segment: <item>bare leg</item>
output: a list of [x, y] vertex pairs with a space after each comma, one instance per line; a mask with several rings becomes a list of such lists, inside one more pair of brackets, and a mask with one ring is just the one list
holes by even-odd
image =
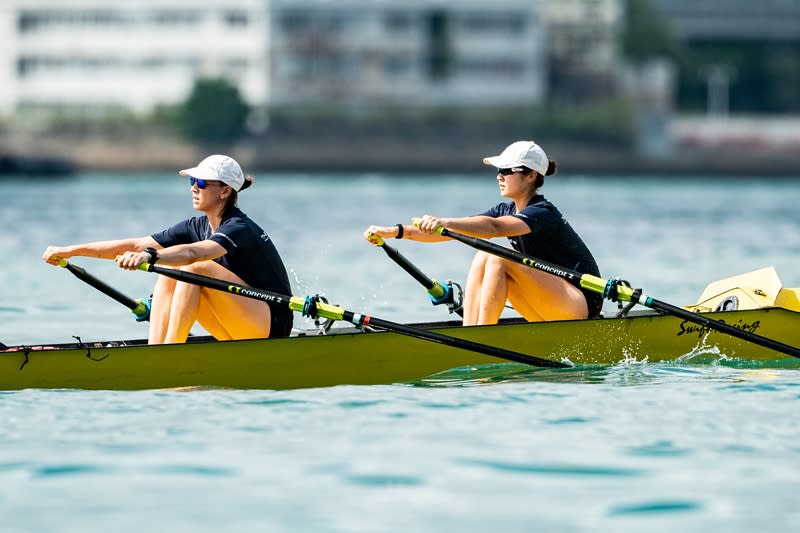
[[484, 252], [478, 252], [474, 257], [470, 268], [464, 293], [463, 312], [463, 325], [468, 326], [478, 324], [479, 309], [481, 296], [481, 288], [483, 283], [484, 273], [486, 262], [489, 255]]
[[171, 302], [167, 332], [164, 341], [166, 343], [180, 343], [185, 342], [191, 329], [197, 318], [200, 299], [200, 287], [196, 285], [183, 282], [177, 282]]
[[166, 336], [167, 328], [169, 321], [171, 304], [176, 284], [175, 280], [158, 274], [157, 279], [153, 292], [149, 322], [149, 334], [148, 343], [153, 344], [159, 344], [163, 343]]
[[502, 259], [497, 259], [504, 263], [504, 268], [509, 281], [508, 298], [515, 309], [528, 321], [584, 319], [588, 317], [588, 308], [584, 294], [576, 287], [561, 278]]
[[[209, 289], [202, 289], [201, 294], [201, 304], [199, 309], [198, 322], [210, 333], [219, 340], [257, 338], [265, 338], [269, 336], [271, 328], [271, 310], [266, 303]], [[243, 281], [229, 280], [243, 285]]]
[[478, 324], [494, 324], [498, 322], [508, 297], [509, 290], [508, 277], [505, 265], [506, 261], [492, 256], [487, 258], [485, 266], [483, 281], [481, 288], [479, 309]]
[[[158, 303], [158, 327], [151, 332], [161, 330], [163, 322], [167, 324], [163, 338], [151, 333], [151, 342], [160, 342], [175, 343], [185, 342], [193, 324], [197, 321], [217, 339], [222, 340], [268, 337], [270, 332], [270, 309], [266, 303], [184, 282], [173, 283], [171, 292], [162, 290]], [[212, 261], [202, 261], [180, 268], [183, 270], [244, 285], [244, 281], [221, 265]], [[154, 303], [157, 295], [154, 291]]]
[[507, 300], [528, 321], [580, 319], [588, 317], [588, 310], [585, 298], [581, 291], [564, 280], [559, 278], [498, 257], [481, 252], [476, 255], [471, 267], [465, 291], [464, 314], [464, 325], [487, 324], [497, 323]]

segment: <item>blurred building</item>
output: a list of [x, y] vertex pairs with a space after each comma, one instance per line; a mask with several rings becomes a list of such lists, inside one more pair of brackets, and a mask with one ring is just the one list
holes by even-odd
[[800, 82], [800, 0], [653, 0], [655, 6], [681, 44], [684, 52], [680, 68], [679, 107], [685, 111], [706, 111], [709, 115], [723, 116], [729, 113], [784, 114], [800, 114], [800, 93], [796, 88]]
[[489, 4], [479, 0], [375, 0], [371, 2], [311, 0], [75, 0], [4, 0], [0, 6], [0, 114], [22, 109], [73, 110], [86, 114], [120, 107], [146, 113], [159, 104], [173, 104], [184, 100], [197, 77], [225, 77], [237, 84], [248, 102], [255, 106], [324, 102], [364, 104], [392, 102], [420, 105], [448, 103], [482, 105], [530, 104], [540, 101], [547, 91], [546, 23], [538, 0], [497, 0]]
[[544, 97], [546, 88], [546, 23], [540, 11], [541, 2], [533, 0], [497, 0], [488, 3], [481, 0], [377, 0], [369, 2], [346, 0], [271, 0], [269, 4], [272, 97], [275, 104], [322, 102], [365, 104], [399, 103], [405, 105], [456, 104], [488, 105], [529, 104], [538, 102]]
[[619, 37], [624, 25], [624, 0], [555, 0], [542, 3], [543, 17], [547, 20], [548, 32], [547, 50], [549, 78], [548, 87], [554, 100], [560, 102], [575, 103], [607, 98], [618, 92], [618, 77], [621, 66], [620, 62]]
[[654, 5], [665, 18], [678, 36], [687, 40], [749, 40], [766, 41], [800, 40], [800, 1], [790, 0], [653, 0]]
[[4, 0], [0, 5], [0, 114], [22, 109], [76, 111], [83, 114], [123, 107], [138, 112], [150, 111], [157, 104], [172, 104], [185, 100], [196, 78], [224, 76], [236, 82], [249, 102], [256, 104], [268, 101], [268, 50], [264, 0], [183, 0], [176, 2], [161, 0]]

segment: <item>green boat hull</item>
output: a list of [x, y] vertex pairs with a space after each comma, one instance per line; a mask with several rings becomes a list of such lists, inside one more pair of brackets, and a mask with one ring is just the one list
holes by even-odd
[[[416, 381], [448, 369], [502, 362], [496, 358], [391, 332], [364, 332], [351, 328], [334, 328], [327, 336], [314, 332], [282, 339], [219, 342], [206, 338], [183, 344], [149, 346], [140, 341], [91, 343], [87, 345], [17, 346], [0, 353], [0, 391], [33, 388], [128, 390], [192, 387], [224, 387], [242, 389], [287, 389], [344, 385], [390, 384]], [[716, 363], [753, 368], [776, 367], [800, 367], [800, 360], [676, 318], [646, 312], [623, 318], [527, 323], [512, 319], [492, 326], [461, 327], [455, 322], [417, 325], [440, 333], [574, 365], [611, 365], [624, 361], [674, 362], [683, 365]], [[741, 329], [794, 346], [800, 345], [800, 313], [780, 308], [759, 309], [707, 314]]]

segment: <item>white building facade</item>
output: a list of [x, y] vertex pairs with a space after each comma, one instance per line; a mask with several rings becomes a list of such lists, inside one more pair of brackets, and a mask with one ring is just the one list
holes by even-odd
[[24, 109], [75, 109], [85, 113], [117, 107], [145, 114], [158, 105], [183, 102], [198, 77], [224, 77], [236, 84], [249, 104], [259, 107], [315, 103], [504, 106], [537, 104], [546, 96], [548, 20], [544, 0], [382, 0], [4, 0], [0, 5], [0, 115]]
[[159, 104], [173, 104], [184, 100], [198, 77], [226, 77], [238, 85], [245, 99], [255, 105], [268, 101], [268, 81], [263, 73], [269, 70], [264, 0], [185, 0], [169, 2], [162, 0], [4, 0], [0, 5], [0, 114], [27, 108], [89, 111], [118, 108], [147, 113]]

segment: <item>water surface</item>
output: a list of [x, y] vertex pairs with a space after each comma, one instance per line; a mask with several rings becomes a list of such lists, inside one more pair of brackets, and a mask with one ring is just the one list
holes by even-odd
[[[503, 365], [458, 370], [410, 384], [283, 391], [212, 390], [113, 392], [27, 390], [0, 393], [0, 528], [4, 531], [359, 531], [797, 531], [800, 521], [795, 495], [800, 483], [800, 390], [797, 370], [756, 370], [627, 362], [615, 366], [557, 371]], [[694, 302], [707, 282], [773, 265], [787, 286], [800, 286], [800, 180], [564, 176], [549, 180], [542, 192], [557, 204], [592, 249], [605, 276], [621, 276], [659, 299], [680, 305]], [[269, 231], [289, 266], [295, 295], [322, 293], [332, 302], [393, 321], [439, 320], [448, 315], [432, 305], [416, 282], [360, 236], [368, 224], [395, 224], [426, 213], [448, 216], [479, 212], [500, 199], [492, 176], [282, 175], [258, 175], [255, 186], [241, 194], [240, 207]], [[3, 261], [0, 267], [0, 342], [14, 344], [142, 337], [147, 325], [136, 323], [125, 309], [62, 270], [41, 262], [46, 245], [147, 235], [193, 213], [186, 181], [169, 173], [141, 175], [84, 175], [58, 180], [5, 179], [0, 181]], [[431, 277], [463, 281], [473, 251], [458, 243], [427, 244], [391, 242]], [[73, 261], [134, 298], [148, 295], [153, 281], [151, 273], [119, 271], [106, 261], [77, 258]]]

